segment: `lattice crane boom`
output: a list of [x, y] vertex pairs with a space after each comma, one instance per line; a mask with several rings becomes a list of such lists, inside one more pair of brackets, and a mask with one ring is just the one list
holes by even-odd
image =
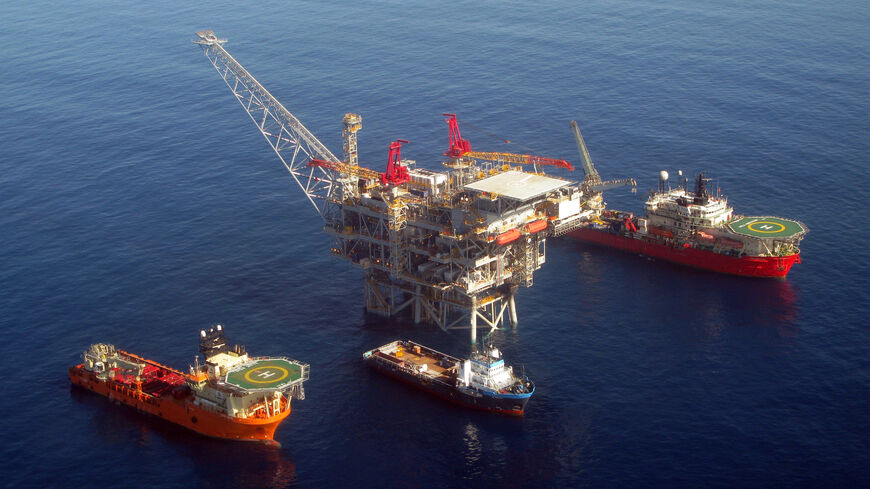
[[586, 176], [586, 180], [592, 184], [601, 182], [601, 179], [593, 164], [584, 140], [580, 132], [579, 127], [576, 121], [572, 120], [570, 125], [574, 135], [578, 150], [581, 156], [584, 172]]
[[[210, 29], [195, 33], [199, 38], [193, 41], [200, 46], [207, 57], [290, 173], [320, 215], [326, 220], [326, 206], [329, 202], [329, 198], [337, 188], [340, 175], [338, 168], [327, 165], [309, 165], [307, 160], [316, 159], [337, 164], [341, 162], [291, 113], [273, 96], [240, 64], [223, 48], [224, 39], [218, 39]], [[315, 199], [322, 200], [321, 206]]]
[[594, 192], [599, 192], [609, 189], [624, 186], [629, 186], [636, 187], [636, 182], [633, 178], [603, 181], [594, 166], [576, 120], [572, 120], [569, 125], [573, 131], [578, 150], [581, 156], [585, 177], [585, 184]]

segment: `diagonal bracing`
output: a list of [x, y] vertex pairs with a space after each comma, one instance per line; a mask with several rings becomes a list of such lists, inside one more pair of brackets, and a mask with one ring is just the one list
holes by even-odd
[[221, 45], [226, 41], [217, 38], [211, 30], [197, 32], [198, 39], [193, 42], [200, 46], [207, 57], [295, 180], [305, 193], [311, 203], [323, 218], [327, 219], [330, 198], [338, 185], [338, 174], [326, 167], [307, 165], [312, 158], [335, 163], [341, 163], [310, 131], [232, 57]]

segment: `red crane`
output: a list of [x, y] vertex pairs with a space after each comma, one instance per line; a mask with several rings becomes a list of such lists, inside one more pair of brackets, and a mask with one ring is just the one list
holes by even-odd
[[409, 143], [409, 140], [398, 139], [390, 144], [388, 157], [387, 168], [385, 173], [381, 175], [381, 185], [397, 185], [410, 181], [410, 176], [407, 167], [400, 165], [401, 157], [400, 153], [402, 143]]
[[471, 145], [469, 141], [462, 138], [458, 125], [457, 117], [455, 114], [445, 113], [441, 115], [448, 117], [447, 122], [449, 128], [450, 148], [444, 155], [453, 158], [458, 158], [467, 153], [472, 151]]
[[573, 171], [573, 166], [565, 160], [549, 158], [531, 155], [497, 152], [478, 152], [472, 151], [470, 142], [462, 138], [458, 125], [456, 114], [444, 113], [449, 128], [450, 146], [449, 150], [444, 153], [444, 155], [453, 158], [467, 157], [491, 161], [502, 161], [507, 163], [522, 164], [530, 164], [549, 165], [568, 169]]

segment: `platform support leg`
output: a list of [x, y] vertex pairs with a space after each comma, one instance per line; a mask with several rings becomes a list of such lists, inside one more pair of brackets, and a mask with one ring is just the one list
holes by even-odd
[[418, 285], [415, 290], [416, 297], [414, 303], [414, 323], [419, 324], [421, 320], [421, 295], [420, 286]]
[[472, 345], [476, 344], [477, 334], [477, 309], [473, 306], [470, 312], [470, 323], [471, 343]]
[[514, 295], [511, 295], [509, 299], [509, 306], [511, 326], [514, 328], [516, 328], [518, 324], [518, 320], [517, 316], [515, 300]]

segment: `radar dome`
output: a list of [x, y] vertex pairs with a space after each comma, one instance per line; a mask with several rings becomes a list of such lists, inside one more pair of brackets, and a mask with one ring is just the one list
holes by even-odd
[[664, 170], [663, 169], [660, 173], [660, 180], [663, 181], [663, 182], [668, 180], [669, 176], [668, 172]]

